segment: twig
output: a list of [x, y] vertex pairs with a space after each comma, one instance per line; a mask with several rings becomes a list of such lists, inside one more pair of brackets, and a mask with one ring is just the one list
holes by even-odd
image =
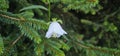
[[11, 45], [10, 44], [10, 48], [9, 46], [7, 50], [8, 52], [18, 41], [19, 40], [20, 40], [23, 35], [22, 33], [15, 41], [13, 41]]
[[5, 17], [10, 19], [19, 21], [20, 20], [25, 20], [22, 18], [20, 19], [12, 17], [6, 15], [0, 14], [0, 16]]
[[23, 35], [22, 33], [14, 42], [13, 41], [11, 46], [13, 46], [17, 43], [18, 39], [19, 41], [20, 39]]

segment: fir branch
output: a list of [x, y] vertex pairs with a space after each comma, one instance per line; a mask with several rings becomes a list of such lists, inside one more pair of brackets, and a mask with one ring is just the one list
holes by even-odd
[[19, 21], [21, 19], [14, 18], [6, 15], [0, 14], [0, 16], [4, 17], [8, 19], [15, 20]]
[[[37, 30], [39, 30], [41, 27], [42, 29], [47, 29], [47, 25], [46, 22], [35, 19], [26, 19], [26, 20], [24, 18], [21, 17], [21, 18], [16, 18], [16, 17], [14, 17], [14, 15], [11, 14], [13, 16], [7, 15], [7, 12], [3, 12], [2, 14], [0, 14], [0, 16], [4, 17], [4, 18], [1, 18], [1, 21], [5, 21], [6, 19], [8, 19], [8, 21], [10, 21], [10, 23], [13, 22], [12, 24], [17, 25], [20, 28], [22, 34], [24, 34], [25, 36], [29, 37], [31, 40], [34, 40], [35, 43], [40, 43], [41, 40], [40, 38], [40, 35], [38, 34]], [[1, 15], [6, 13], [6, 15]], [[8, 23], [7, 21], [6, 22]], [[21, 18], [22, 18], [22, 19]]]
[[48, 28], [48, 25], [45, 23], [47, 22], [45, 22], [41, 20], [42, 21], [35, 19], [24, 20], [26, 19], [22, 17], [21, 18], [17, 18], [6, 15], [0, 14], [0, 16], [5, 18], [6, 19], [14, 21], [14, 23], [17, 23], [18, 25], [18, 22], [22, 22], [26, 23], [32, 27], [36, 29], [41, 29], [39, 28], [46, 29]]
[[87, 46], [81, 43], [75, 42], [74, 41], [75, 44], [83, 48], [90, 50], [98, 51], [102, 53], [115, 55], [120, 55], [120, 50], [113, 49], [109, 48], [101, 47]]
[[19, 37], [16, 37], [18, 38], [14, 41], [12, 43], [7, 49], [6, 47], [6, 53], [10, 51], [16, 43], [20, 40], [23, 35], [22, 33]]
[[27, 26], [29, 25], [25, 23], [19, 23], [19, 27], [21, 31], [21, 33], [28, 37], [36, 43], [40, 43], [41, 41], [41, 40], [40, 36], [36, 30], [31, 27]]

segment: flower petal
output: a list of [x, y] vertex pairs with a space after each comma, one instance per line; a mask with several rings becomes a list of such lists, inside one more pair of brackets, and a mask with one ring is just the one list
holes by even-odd
[[66, 34], [68, 33], [64, 31], [58, 22], [52, 22], [49, 27], [48, 32], [47, 30], [46, 37], [48, 38], [52, 37], [53, 34], [56, 34], [56, 38], [57, 36], [59, 38], [61, 35]]

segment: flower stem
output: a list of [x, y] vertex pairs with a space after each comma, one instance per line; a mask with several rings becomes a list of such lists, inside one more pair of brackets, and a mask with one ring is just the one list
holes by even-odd
[[48, 0], [48, 18], [50, 22], [51, 14], [51, 7], [50, 0]]

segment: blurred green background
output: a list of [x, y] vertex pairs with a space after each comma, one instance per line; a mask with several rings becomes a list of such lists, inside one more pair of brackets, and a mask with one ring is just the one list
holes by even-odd
[[[119, 6], [120, 1], [118, 0], [0, 0], [0, 56], [120, 56], [120, 4]], [[64, 35], [59, 38], [54, 38], [52, 37], [48, 39], [44, 37], [48, 29], [49, 23], [51, 22], [52, 18], [57, 18], [58, 20], [62, 20], [63, 23], [61, 25], [63, 28], [68, 34], [66, 35]]]

